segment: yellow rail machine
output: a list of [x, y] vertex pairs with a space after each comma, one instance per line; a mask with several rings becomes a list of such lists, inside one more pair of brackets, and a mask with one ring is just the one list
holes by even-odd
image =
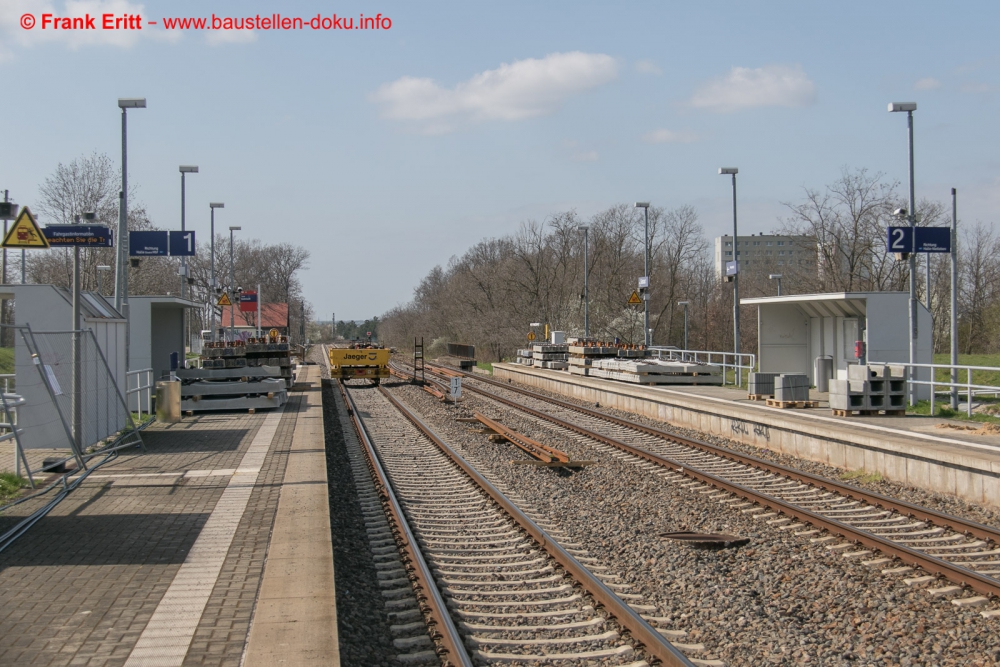
[[361, 349], [329, 348], [328, 353], [330, 365], [331, 379], [338, 379], [342, 382], [352, 379], [370, 379], [378, 386], [382, 378], [390, 377], [389, 365], [390, 350], [377, 348]]

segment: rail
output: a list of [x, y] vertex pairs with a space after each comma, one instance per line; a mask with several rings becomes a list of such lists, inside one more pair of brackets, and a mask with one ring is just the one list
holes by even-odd
[[16, 388], [16, 374], [0, 374], [0, 380], [3, 380], [3, 393], [10, 393], [11, 391], [10, 385], [12, 381], [15, 381], [15, 390]]
[[552, 538], [514, 503], [438, 436], [417, 416], [388, 392], [384, 387], [378, 387], [382, 394], [420, 431], [457, 465], [531, 536], [551, 556], [570, 574], [637, 640], [642, 643], [645, 650], [660, 660], [662, 665], [677, 667], [693, 667], [693, 663], [661, 635], [652, 626]]
[[[131, 409], [131, 395], [136, 394], [136, 405], [139, 418], [139, 422], [142, 422], [143, 409], [142, 396], [141, 392], [146, 391], [146, 413], [152, 416], [152, 391], [154, 387], [152, 368], [146, 368], [126, 372], [126, 400]], [[132, 380], [133, 376], [135, 379], [136, 387], [132, 387]], [[145, 375], [144, 379], [140, 376]]]
[[398, 530], [407, 559], [413, 568], [417, 586], [422, 590], [422, 598], [429, 611], [429, 615], [446, 656], [446, 664], [450, 666], [472, 667], [473, 662], [466, 649], [428, 566], [419, 548], [417, 541], [410, 528], [392, 485], [381, 463], [379, 456], [359, 415], [353, 400], [342, 383], [337, 382], [373, 475], [376, 487], [388, 508], [389, 513]]
[[723, 385], [726, 384], [728, 369], [734, 370], [736, 378], [735, 382], [736, 386], [742, 386], [742, 379], [744, 370], [748, 373], [753, 371], [756, 366], [756, 354], [682, 349], [665, 346], [650, 346], [650, 351], [655, 352], [659, 360], [696, 362], [720, 365], [723, 370]]
[[[711, 486], [725, 490], [796, 519], [886, 554], [989, 596], [1000, 596], [1000, 582], [961, 566], [880, 537], [767, 494], [697, 469], [688, 464], [633, 446], [483, 390], [467, 385], [468, 390], [481, 394], [539, 418], [639, 457], [657, 465], [668, 467]], [[996, 543], [1000, 543], [1000, 531], [988, 526], [839, 483], [825, 478], [771, 463], [701, 441], [685, 438], [600, 412], [496, 381], [476, 378], [480, 382], [492, 385], [660, 438], [666, 441], [688, 446], [740, 463], [785, 476], [790, 479], [909, 516]]]
[[[948, 387], [956, 398], [963, 389], [967, 397], [967, 416], [972, 417], [972, 399], [976, 392], [1000, 395], [1000, 386], [973, 384], [972, 379], [973, 370], [999, 372], [1000, 368], [996, 367], [965, 365], [937, 364], [927, 364], [900, 362], [868, 362], [871, 364], [881, 364], [901, 366], [911, 369], [930, 368], [931, 380], [915, 380], [912, 373], [907, 373], [907, 381], [909, 385], [929, 385], [931, 389], [930, 394], [930, 414], [933, 415], [935, 411], [935, 387]], [[966, 371], [966, 382], [935, 381], [935, 374], [938, 369], [953, 371], [956, 379], [959, 371]]]

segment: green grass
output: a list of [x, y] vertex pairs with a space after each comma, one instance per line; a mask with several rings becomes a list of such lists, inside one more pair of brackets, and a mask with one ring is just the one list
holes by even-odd
[[[946, 397], [939, 396], [935, 404], [935, 416], [943, 418], [978, 423], [1000, 424], [1000, 416], [983, 413], [973, 413], [972, 418], [968, 417], [965, 410], [954, 411], [950, 409], [949, 403]], [[908, 407], [906, 411], [909, 414], [930, 416], [930, 401], [922, 400], [912, 407]], [[994, 404], [997, 410], [997, 414], [1000, 415], [1000, 399], [989, 397], [979, 396], [974, 398], [974, 402]], [[959, 397], [960, 403], [965, 401], [964, 395], [960, 393]]]
[[0, 348], [0, 374], [12, 374], [15, 372], [14, 367], [14, 348]]
[[477, 362], [477, 367], [486, 370], [491, 373], [493, 372], [493, 364], [488, 362]]
[[[958, 358], [959, 365], [965, 364], [975, 366], [988, 366], [1000, 368], [1000, 354], [980, 354], [964, 355], [960, 354]], [[996, 386], [1000, 387], [1000, 371], [977, 371], [973, 370], [972, 379], [973, 384]], [[945, 369], [936, 369], [935, 374], [935, 381], [949, 381], [949, 371]], [[934, 363], [950, 364], [950, 354], [944, 354], [934, 354]], [[967, 382], [967, 373], [960, 370], [958, 374], [958, 382]]]
[[28, 480], [13, 473], [3, 471], [0, 475], [0, 502], [5, 502], [14, 499], [19, 493], [22, 488], [27, 485]]
[[881, 474], [877, 472], [872, 472], [870, 473], [864, 470], [857, 470], [844, 473], [840, 477], [841, 480], [848, 481], [856, 481], [862, 483], [870, 483], [882, 481], [883, 478]]

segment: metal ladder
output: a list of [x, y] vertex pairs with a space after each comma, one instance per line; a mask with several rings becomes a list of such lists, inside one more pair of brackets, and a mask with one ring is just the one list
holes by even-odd
[[418, 344], [416, 336], [414, 342], [414, 360], [413, 364], [414, 368], [413, 384], [418, 384], [422, 386], [426, 384], [425, 377], [424, 354], [424, 348], [423, 337], [420, 338]]

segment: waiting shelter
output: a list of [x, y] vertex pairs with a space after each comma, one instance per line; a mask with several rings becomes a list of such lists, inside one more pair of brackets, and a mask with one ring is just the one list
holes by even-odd
[[[832, 359], [833, 377], [847, 378], [847, 365], [862, 362], [888, 362], [905, 363], [909, 361], [909, 295], [905, 292], [840, 292], [741, 299], [741, 305], [756, 305], [758, 309], [758, 365], [761, 372], [805, 373], [815, 386], [814, 360], [820, 356]], [[917, 302], [917, 343], [915, 363], [932, 363], [932, 320], [928, 308]], [[929, 398], [929, 385], [917, 385], [917, 398]], [[930, 369], [920, 369], [916, 375], [917, 379], [930, 380]]]

